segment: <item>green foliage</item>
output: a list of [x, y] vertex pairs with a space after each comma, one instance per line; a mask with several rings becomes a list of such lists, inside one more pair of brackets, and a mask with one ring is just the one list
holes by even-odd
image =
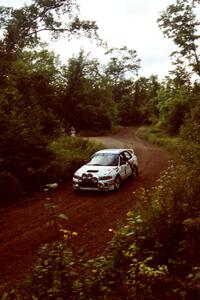
[[0, 150], [0, 161], [1, 169], [11, 173], [20, 181], [23, 188], [24, 188], [26, 177], [30, 169], [38, 168], [38, 166], [45, 162], [49, 154], [46, 149], [46, 137], [42, 133], [43, 126], [42, 125], [39, 117], [40, 111], [36, 108], [32, 111], [30, 106], [21, 110], [21, 98], [15, 91], [10, 89], [4, 95], [0, 104], [0, 122], [3, 133], [0, 138], [1, 149]]
[[133, 114], [132, 118], [136, 124], [149, 124], [156, 121], [158, 116], [157, 99], [157, 94], [159, 90], [160, 86], [160, 84], [157, 77], [152, 75], [148, 78], [142, 77], [137, 80], [134, 84], [134, 94], [133, 109], [132, 107]]
[[82, 273], [80, 278], [79, 276], [79, 283], [76, 287], [79, 294], [77, 299], [83, 300], [92, 299], [90, 300], [101, 299], [108, 299], [112, 291], [114, 284], [114, 276], [112, 262], [109, 257], [102, 256], [92, 259], [82, 260]]
[[42, 246], [39, 252], [39, 258], [36, 263], [31, 277], [28, 281], [28, 291], [34, 299], [78, 299], [82, 300], [91, 299], [109, 299], [113, 285], [113, 274], [110, 262], [106, 257], [100, 257], [93, 259], [81, 259], [71, 251], [65, 240], [61, 242], [56, 242], [51, 245], [46, 244]]
[[[62, 181], [70, 176], [77, 166], [80, 166], [84, 159], [87, 159], [91, 153], [88, 147], [93, 151], [92, 146], [86, 146], [87, 142], [83, 143], [80, 139], [76, 139], [77, 143], [68, 142], [64, 143], [60, 142], [60, 146], [64, 147], [63, 151], [69, 150], [66, 156], [62, 155], [53, 148], [47, 145], [61, 133], [63, 118], [63, 108], [61, 82], [63, 71], [60, 65], [58, 58], [51, 53], [44, 49], [40, 51], [25, 51], [9, 63], [10, 70], [4, 78], [4, 83], [0, 89], [0, 125], [2, 132], [0, 139], [0, 166], [2, 171], [5, 171], [13, 175], [19, 183], [24, 191], [30, 191], [40, 187], [48, 182], [57, 181]], [[102, 104], [97, 112], [89, 103], [85, 109], [83, 121], [88, 119], [87, 107], [92, 107], [90, 110], [91, 119], [93, 126], [111, 128], [110, 116]], [[79, 158], [78, 151], [86, 153]], [[76, 115], [76, 112], [70, 112], [70, 116]], [[70, 118], [64, 122], [69, 125]], [[3, 198], [2, 202], [8, 201]], [[55, 145], [59, 144], [58, 140]], [[64, 84], [62, 81], [62, 89]]]
[[86, 130], [93, 128], [98, 131], [103, 130], [110, 130], [116, 113], [115, 103], [113, 101], [111, 95], [111, 90], [106, 82], [99, 72], [99, 64], [97, 60], [91, 59], [82, 52], [81, 50], [78, 56], [79, 57], [70, 59], [66, 75], [67, 85], [63, 93], [63, 105], [64, 109], [63, 114], [64, 121], [66, 126], [69, 124], [73, 124], [77, 129]]
[[[92, 21], [83, 21], [79, 19], [78, 14], [79, 10], [77, 5], [76, 0], [62, 0], [64, 1], [55, 0], [47, 1], [35, 0], [29, 5], [25, 5], [21, 8], [8, 10], [6, 7], [1, 7], [0, 14], [1, 12], [1, 24], [3, 25], [4, 33], [4, 46], [8, 52], [13, 52], [28, 46], [34, 46], [38, 44], [40, 40], [39, 32], [43, 31], [47, 31], [51, 32], [54, 38], [57, 38], [60, 33], [66, 33], [69, 38], [72, 34], [79, 35], [81, 31], [90, 37], [93, 35], [97, 37], [97, 25]], [[64, 18], [60, 18], [62, 14]]]
[[182, 67], [184, 64], [184, 60], [182, 60], [183, 56], [187, 62], [187, 67], [192, 67], [193, 72], [200, 76], [200, 63], [198, 50], [199, 42], [199, 36], [198, 32], [200, 24], [198, 20], [198, 16], [196, 13], [199, 2], [197, 1], [182, 0], [178, 0], [173, 4], [169, 5], [166, 10], [162, 12], [158, 20], [159, 25], [163, 32], [165, 36], [172, 39], [174, 43], [178, 46], [178, 51], [172, 53], [172, 56], [177, 56], [181, 61]]
[[0, 93], [0, 125], [2, 129], [2, 134], [0, 138], [1, 149], [0, 150], [0, 161], [1, 169], [11, 173], [17, 178], [24, 190], [32, 188], [36, 185], [29, 180], [35, 172], [41, 173], [39, 170], [46, 164], [50, 157], [50, 153], [46, 148], [48, 139], [59, 125], [59, 122], [55, 115], [53, 103], [55, 90], [52, 86], [52, 81], [56, 82], [55, 65], [56, 57], [44, 50], [38, 52], [27, 52], [21, 53], [15, 61], [10, 62], [10, 69], [13, 72], [6, 74]]
[[82, 138], [78, 137], [75, 138], [67, 136], [61, 136], [49, 143], [46, 149], [49, 156], [36, 168], [29, 168], [26, 180], [26, 188], [30, 189], [37, 188], [42, 188], [46, 183], [51, 182], [57, 182], [62, 183], [72, 179], [71, 178], [76, 169], [80, 167], [92, 154], [103, 147], [101, 144], [94, 143]]
[[167, 135], [157, 126], [143, 126], [138, 129], [138, 135], [143, 139], [147, 140], [151, 143], [156, 145], [161, 146], [168, 150], [171, 154], [175, 153], [176, 152], [181, 143], [181, 141], [180, 137], [172, 137]]
[[180, 134], [183, 140], [185, 139], [191, 143], [194, 143], [199, 144], [200, 142], [199, 132], [200, 122], [199, 116], [200, 114], [200, 103], [199, 88], [200, 88], [199, 84], [196, 84], [193, 89], [190, 95], [189, 100], [190, 109], [187, 114], [185, 120], [185, 121], [181, 128]]
[[113, 48], [107, 51], [106, 54], [110, 56], [110, 61], [107, 66], [106, 69], [106, 75], [116, 84], [126, 78], [131, 78], [136, 75], [140, 67], [140, 59], [137, 58], [137, 54], [136, 50], [130, 49], [128, 49], [125, 45], [124, 47], [118, 48]]
[[63, 181], [70, 178], [76, 169], [80, 167], [84, 162], [84, 161], [89, 159], [92, 154], [103, 147], [102, 145], [94, 142], [90, 142], [89, 140], [78, 137], [62, 136], [55, 140], [49, 144], [48, 149], [52, 154], [52, 158], [46, 167], [46, 174], [52, 178], [48, 178], [51, 182], [58, 181]]
[[72, 295], [73, 289], [73, 285], [76, 278], [76, 273], [75, 264], [72, 251], [69, 249], [65, 243], [55, 242], [52, 246], [46, 245], [42, 246], [39, 254], [40, 258], [38, 260], [33, 272], [31, 283], [31, 289], [35, 297], [39, 299], [74, 299], [69, 295]]
[[172, 136], [179, 134], [180, 129], [184, 122], [189, 106], [189, 96], [190, 92], [188, 88], [184, 86], [178, 89], [170, 85], [165, 87], [163, 86], [160, 90], [158, 94], [158, 102], [157, 106], [159, 113], [159, 119], [158, 123], [161, 128], [168, 134]]
[[[93, 37], [98, 38], [97, 33], [97, 27], [95, 22], [85, 21], [81, 21], [78, 16], [79, 10], [75, 0], [53, 1], [34, 0], [31, 4], [17, 9], [2, 7], [0, 9], [0, 22], [3, 30], [0, 43], [0, 125], [2, 132], [0, 139], [0, 168], [14, 176], [21, 186], [24, 191], [29, 191], [39, 187], [55, 177], [60, 179], [57, 169], [52, 176], [48, 173], [48, 164], [54, 164], [53, 169], [56, 169], [55, 158], [52, 162], [53, 155], [47, 146], [52, 139], [59, 133], [63, 123], [70, 125], [70, 120], [63, 120], [63, 108], [62, 95], [65, 85], [63, 81], [64, 67], [60, 65], [59, 59], [52, 53], [41, 47], [40, 40], [40, 32], [44, 30], [52, 33], [54, 38], [57, 38], [59, 34], [65, 32], [67, 36], [84, 34], [89, 37]], [[110, 116], [101, 105], [102, 121], [106, 126], [111, 127]], [[101, 125], [99, 114], [95, 113], [94, 118], [98, 119], [95, 124]], [[4, 194], [3, 202], [7, 201]], [[69, 112], [73, 115], [77, 112]]]
[[[134, 213], [129, 213], [126, 225], [118, 231], [112, 243], [112, 252], [117, 269], [127, 278], [126, 283], [132, 292], [132, 295], [139, 299], [158, 299], [176, 296], [179, 300], [183, 294], [189, 299], [198, 299], [200, 292], [198, 277], [198, 273], [200, 244], [197, 232], [199, 231], [199, 216], [198, 214], [200, 206], [199, 189], [200, 184], [199, 179], [199, 165], [191, 170], [191, 161], [186, 161], [185, 155], [182, 163], [176, 166], [172, 165], [163, 175], [159, 180], [156, 187], [151, 191], [142, 190], [137, 192], [138, 209], [141, 214]], [[190, 150], [189, 158], [194, 153]], [[195, 284], [188, 278], [194, 279]]]

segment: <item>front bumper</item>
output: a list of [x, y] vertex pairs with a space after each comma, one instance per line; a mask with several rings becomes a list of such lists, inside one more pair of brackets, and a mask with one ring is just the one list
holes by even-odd
[[114, 190], [114, 180], [98, 180], [95, 182], [94, 182], [91, 180], [84, 180], [73, 178], [73, 186], [74, 190], [86, 190], [103, 191], [107, 191]]

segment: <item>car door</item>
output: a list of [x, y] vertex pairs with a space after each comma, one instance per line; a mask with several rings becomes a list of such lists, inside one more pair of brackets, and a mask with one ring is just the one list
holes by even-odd
[[127, 160], [125, 155], [123, 154], [125, 153], [121, 153], [119, 157], [120, 171], [120, 176], [122, 180], [123, 178], [123, 180], [130, 175], [127, 174]]
[[133, 168], [131, 159], [132, 158], [131, 154], [127, 151], [124, 151], [123, 154], [126, 160], [126, 175], [127, 177], [131, 175], [132, 175], [132, 166]]

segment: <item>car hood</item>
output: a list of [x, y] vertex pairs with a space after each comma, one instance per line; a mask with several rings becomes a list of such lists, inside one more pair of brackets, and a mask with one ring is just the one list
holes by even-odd
[[77, 170], [75, 174], [79, 176], [83, 176], [81, 175], [85, 173], [87, 174], [91, 174], [95, 177], [106, 176], [111, 175], [117, 172], [118, 168], [119, 167], [113, 166], [99, 166], [85, 165], [83, 166]]

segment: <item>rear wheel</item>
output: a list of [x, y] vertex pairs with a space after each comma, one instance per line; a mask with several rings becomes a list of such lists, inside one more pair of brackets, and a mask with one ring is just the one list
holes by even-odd
[[115, 179], [114, 185], [114, 189], [117, 190], [119, 189], [121, 185], [121, 181], [119, 176], [118, 175]]

